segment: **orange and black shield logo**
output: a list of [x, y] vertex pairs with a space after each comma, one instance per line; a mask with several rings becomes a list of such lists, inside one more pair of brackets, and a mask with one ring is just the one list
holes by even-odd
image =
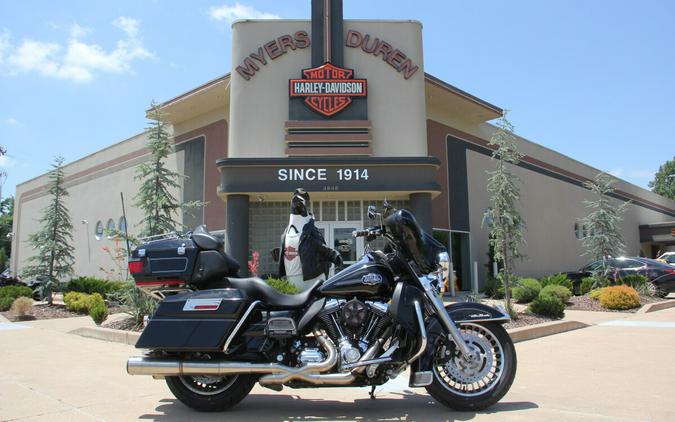
[[353, 69], [346, 69], [334, 66], [330, 62], [315, 68], [303, 70], [304, 79], [290, 79], [290, 97], [305, 97], [305, 103], [312, 109], [328, 117], [332, 116], [347, 107], [352, 101], [352, 97], [367, 97], [367, 81], [363, 79], [353, 79]]

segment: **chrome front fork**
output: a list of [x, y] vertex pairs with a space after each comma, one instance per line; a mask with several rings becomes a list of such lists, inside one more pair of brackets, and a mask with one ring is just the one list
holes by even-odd
[[466, 343], [460, 331], [446, 310], [442, 301], [438, 296], [429, 278], [425, 277], [420, 277], [419, 280], [425, 292], [426, 296], [439, 319], [458, 348], [464, 359], [469, 360], [473, 360], [477, 358], [478, 354], [477, 350], [470, 345]]

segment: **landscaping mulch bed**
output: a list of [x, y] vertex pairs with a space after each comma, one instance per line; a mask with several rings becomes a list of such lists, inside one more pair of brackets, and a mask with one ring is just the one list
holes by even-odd
[[554, 321], [554, 319], [528, 313], [518, 313], [518, 320], [512, 320], [508, 323], [504, 324], [504, 328], [509, 329], [518, 328], [538, 324]]
[[[636, 313], [641, 307], [625, 310], [613, 310], [604, 308], [600, 305], [599, 300], [591, 299], [587, 294], [582, 296], [572, 296], [568, 302], [565, 310], [579, 310], [583, 311], [606, 312]], [[663, 299], [656, 297], [640, 295], [640, 299], [641, 305], [663, 301]]]
[[[55, 304], [51, 306], [44, 304], [34, 304], [31, 313], [33, 317], [32, 320], [39, 320], [63, 318], [81, 317], [85, 315], [67, 310], [64, 305]], [[12, 311], [6, 311], [1, 314], [11, 321], [20, 321]], [[21, 320], [30, 320], [26, 318]]]
[[[11, 321], [45, 320], [50, 319], [69, 318], [87, 316], [87, 314], [82, 314], [70, 311], [66, 309], [65, 305], [55, 303], [51, 307], [45, 303], [34, 303], [32, 308], [31, 315], [21, 319], [11, 311], [0, 312], [6, 318]], [[113, 305], [109, 307], [109, 314], [123, 312], [123, 309], [118, 305]]]

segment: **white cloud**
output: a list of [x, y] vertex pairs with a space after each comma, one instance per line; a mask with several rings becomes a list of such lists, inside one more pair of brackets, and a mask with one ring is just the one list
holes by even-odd
[[4, 55], [6, 51], [10, 48], [10, 37], [9, 33], [5, 28], [0, 35], [0, 64], [2, 64], [4, 60]]
[[1, 157], [0, 155], [0, 167], [3, 168], [10, 168], [15, 166], [16, 162], [11, 158], [6, 155], [2, 155]]
[[208, 13], [211, 18], [218, 21], [224, 21], [231, 23], [236, 20], [243, 19], [280, 19], [280, 16], [270, 13], [260, 11], [251, 6], [241, 4], [237, 2], [234, 6], [229, 5], [213, 6], [208, 10]]
[[608, 173], [616, 177], [621, 177], [624, 172], [624, 169], [622, 168], [617, 168], [610, 170]]
[[135, 38], [138, 34], [139, 21], [133, 18], [125, 17], [126, 16], [121, 16], [113, 21], [113, 25], [114, 25], [123, 31], [131, 38]]
[[649, 179], [649, 180], [653, 179], [655, 175], [655, 171], [651, 170], [643, 169], [635, 169], [630, 171], [630, 173], [629, 173], [631, 177], [636, 178]]
[[96, 43], [87, 43], [79, 39], [90, 33], [89, 29], [76, 24], [72, 25], [69, 31], [71, 37], [65, 46], [54, 42], [45, 42], [28, 39], [24, 39], [21, 44], [14, 48], [10, 45], [5, 48], [11, 52], [7, 57], [7, 62], [12, 72], [35, 72], [47, 77], [69, 80], [77, 82], [90, 82], [98, 72], [119, 73], [130, 71], [132, 62], [153, 57], [151, 53], [145, 48], [141, 40], [137, 37], [139, 24], [137, 20], [126, 17], [118, 17], [112, 24], [125, 32], [126, 37], [117, 41], [114, 49], [108, 51]]
[[91, 32], [90, 28], [83, 27], [78, 24], [73, 24], [70, 29], [70, 34], [71, 38], [80, 38], [86, 35]]
[[9, 117], [5, 119], [5, 123], [10, 126], [15, 126], [19, 124], [19, 122], [16, 118], [12, 117]]

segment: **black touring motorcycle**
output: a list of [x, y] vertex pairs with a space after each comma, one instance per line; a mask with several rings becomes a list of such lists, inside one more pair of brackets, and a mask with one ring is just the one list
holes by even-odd
[[370, 206], [368, 216], [381, 224], [352, 234], [370, 241], [378, 237], [386, 239], [384, 251], [369, 251], [360, 260], [327, 280], [318, 282], [299, 295], [282, 295], [259, 278], [237, 278], [238, 264], [225, 254], [222, 241], [200, 227], [184, 238], [162, 239], [146, 243], [133, 251], [128, 265], [138, 287], [163, 299], [135, 346], [148, 351], [142, 356], [128, 358], [127, 372], [132, 375], [150, 375], [158, 379], [164, 378], [173, 394], [186, 405], [200, 411], [220, 411], [231, 407], [246, 397], [256, 382], [269, 389], [348, 386], [372, 386], [372, 391], [410, 367], [410, 387], [423, 387], [440, 403], [457, 410], [480, 410], [497, 403], [510, 388], [516, 373], [516, 353], [510, 337], [502, 326], [510, 318], [503, 310], [469, 302], [444, 306], [440, 297], [449, 267], [447, 250], [421, 229], [411, 212], [385, 207], [384, 216]]

